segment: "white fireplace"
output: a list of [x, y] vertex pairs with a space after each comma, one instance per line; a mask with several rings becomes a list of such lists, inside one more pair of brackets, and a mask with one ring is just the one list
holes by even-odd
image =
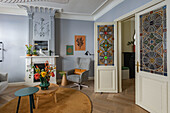
[[[21, 56], [26, 58], [26, 62], [25, 75], [25, 81], [26, 85], [34, 86], [40, 84], [40, 82], [35, 81], [34, 76], [34, 69], [31, 68], [31, 66], [33, 66], [37, 64], [37, 65], [44, 64], [45, 64], [46, 61], [50, 62], [48, 63], [52, 65], [56, 65], [56, 58], [60, 56], [57, 55], [55, 56]], [[56, 81], [56, 76], [55, 77], [51, 77], [50, 79], [50, 83], [56, 83], [54, 84], [58, 83]], [[54, 72], [55, 74], [56, 75], [56, 72]]]

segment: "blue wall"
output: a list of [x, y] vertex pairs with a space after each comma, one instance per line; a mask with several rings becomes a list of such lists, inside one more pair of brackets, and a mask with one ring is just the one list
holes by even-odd
[[[74, 55], [68, 56], [66, 54], [66, 45], [75, 45], [74, 43], [74, 39], [75, 35], [85, 35], [86, 37], [86, 50], [91, 51], [89, 52], [94, 53], [94, 22], [90, 21], [71, 20], [70, 20], [64, 19], [56, 19], [56, 46], [57, 51], [61, 51], [59, 53], [61, 57], [62, 57], [60, 61], [63, 61], [59, 63], [61, 67], [60, 68], [60, 69], [65, 70], [69, 70], [77, 67], [76, 62], [77, 57], [88, 57], [84, 55], [85, 53], [85, 51], [74, 51]], [[93, 76], [93, 72], [90, 72], [90, 76]], [[93, 56], [89, 57], [93, 60]], [[93, 71], [93, 67], [92, 65], [92, 69]]]
[[25, 60], [24, 58], [20, 58], [20, 56], [25, 56], [25, 52], [26, 48], [25, 46], [28, 36], [28, 24], [27, 17], [25, 16], [19, 16], [5, 15], [1, 15], [0, 13], [0, 42], [1, 40], [4, 44], [5, 53], [4, 56], [4, 61], [2, 62], [0, 62], [0, 72], [8, 72], [9, 83], [10, 82], [19, 82], [24, 81], [25, 73]]
[[132, 11], [149, 2], [153, 0], [126, 0], [124, 1], [112, 9], [108, 12], [98, 19], [97, 18], [96, 22], [111, 22], [118, 18], [119, 17]]

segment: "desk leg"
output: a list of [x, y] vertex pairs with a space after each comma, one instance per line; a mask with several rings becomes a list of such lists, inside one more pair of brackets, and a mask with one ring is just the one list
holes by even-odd
[[32, 99], [32, 95], [29, 95], [30, 107], [30, 113], [33, 113], [33, 108], [32, 110], [33, 106], [32, 103], [33, 105]]
[[35, 110], [34, 98], [33, 93], [31, 96], [32, 98], [33, 107]]
[[17, 109], [16, 113], [18, 113], [20, 102], [21, 97], [19, 96], [18, 100]]

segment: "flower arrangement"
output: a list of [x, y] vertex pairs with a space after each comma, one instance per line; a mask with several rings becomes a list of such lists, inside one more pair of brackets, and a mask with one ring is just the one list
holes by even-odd
[[32, 51], [31, 48], [32, 50], [32, 45], [30, 43], [28, 47], [28, 45], [24, 45], [27, 47], [27, 56], [31, 56], [32, 55]]
[[49, 83], [50, 77], [55, 77], [54, 71], [56, 70], [56, 67], [51, 66], [47, 60], [45, 63], [45, 68], [40, 70], [41, 69], [37, 66], [32, 66], [33, 69], [34, 67], [36, 74], [35, 72], [34, 77], [37, 81], [37, 79], [40, 79], [41, 84], [40, 85], [41, 89], [48, 89], [48, 87], [50, 84]]

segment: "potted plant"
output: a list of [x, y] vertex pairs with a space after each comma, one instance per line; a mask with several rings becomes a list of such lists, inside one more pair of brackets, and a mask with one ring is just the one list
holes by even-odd
[[37, 56], [37, 53], [35, 49], [34, 48], [32, 56]]
[[133, 49], [133, 52], [135, 52], [135, 43], [134, 45], [135, 40], [131, 41], [130, 41], [126, 44], [129, 45], [127, 46], [132, 45]]
[[27, 52], [26, 53], [27, 55], [25, 56], [32, 56], [32, 49], [31, 51], [32, 45], [30, 43], [28, 47], [28, 45], [24, 45], [27, 47]]

